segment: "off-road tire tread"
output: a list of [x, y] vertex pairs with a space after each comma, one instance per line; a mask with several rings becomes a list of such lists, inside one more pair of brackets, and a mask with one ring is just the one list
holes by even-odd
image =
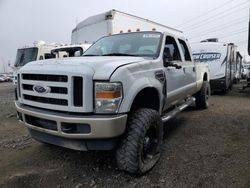
[[[141, 174], [145, 173], [144, 169], [141, 169], [139, 163], [138, 159], [140, 155], [140, 153], [138, 153], [138, 148], [142, 144], [143, 144], [144, 135], [146, 134], [147, 130], [150, 126], [151, 122], [157, 121], [159, 126], [160, 126], [162, 130], [162, 123], [160, 116], [158, 112], [154, 110], [145, 108], [141, 108], [129, 116], [127, 129], [125, 134], [116, 152], [116, 156], [117, 164], [119, 169], [122, 170], [126, 171], [132, 174]], [[162, 131], [161, 129], [160, 141], [160, 145], [162, 144], [163, 130]]]

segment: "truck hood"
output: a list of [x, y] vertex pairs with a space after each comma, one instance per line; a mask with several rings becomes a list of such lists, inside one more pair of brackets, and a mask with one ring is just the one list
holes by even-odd
[[95, 80], [103, 79], [104, 80], [108, 80], [113, 72], [119, 67], [129, 64], [134, 63], [140, 62], [146, 59], [142, 57], [123, 57], [125, 56], [120, 57], [112, 56], [113, 57], [107, 56], [96, 56], [94, 57], [78, 57], [59, 59], [53, 59], [38, 61], [36, 61], [29, 63], [19, 70], [21, 72], [44, 73], [44, 72], [49, 73], [57, 72], [58, 73], [73, 74], [71, 75], [78, 74], [86, 74], [90, 76], [92, 75]]

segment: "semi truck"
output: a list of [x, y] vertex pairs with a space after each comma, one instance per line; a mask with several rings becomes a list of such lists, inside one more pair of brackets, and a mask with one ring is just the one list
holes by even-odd
[[[134, 174], [143, 174], [152, 169], [160, 158], [164, 132], [163, 123], [167, 121], [192, 104], [196, 104], [197, 109], [208, 109], [210, 92], [209, 81], [209, 72], [207, 64], [194, 62], [188, 42], [182, 32], [165, 26], [163, 31], [142, 31], [117, 34], [103, 37], [96, 42], [80, 57], [45, 60], [37, 62], [31, 62], [19, 70], [15, 104], [19, 120], [27, 127], [31, 136], [38, 141], [72, 149], [84, 151], [91, 150], [115, 150], [115, 156], [119, 169]], [[159, 24], [152, 25], [155, 29]]]
[[236, 72], [236, 50], [236, 46], [232, 43], [226, 43], [218, 42], [218, 39], [208, 39], [204, 40], [199, 43], [192, 44], [193, 56], [194, 60], [197, 62], [209, 63], [208, 64], [210, 72], [210, 80], [211, 90], [214, 91], [221, 91], [225, 93], [230, 89], [232, 88]]
[[21, 48], [17, 49], [17, 52], [15, 61], [13, 69], [13, 75], [14, 77], [13, 81], [15, 85], [17, 82], [17, 71], [23, 66], [32, 61], [47, 59], [54, 58], [51, 53], [51, 49], [55, 48], [58, 45], [54, 43], [48, 44], [43, 41], [36, 41], [32, 44], [34, 45], [25, 46]]

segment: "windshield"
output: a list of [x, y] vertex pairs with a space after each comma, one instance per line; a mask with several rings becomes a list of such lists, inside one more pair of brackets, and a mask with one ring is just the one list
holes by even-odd
[[162, 34], [157, 32], [140, 32], [136, 33], [132, 33], [120, 34], [102, 38], [99, 40], [88, 49], [83, 55], [84, 56], [130, 56], [151, 57], [158, 57], [159, 53]]
[[23, 66], [29, 62], [33, 61], [37, 59], [37, 56], [38, 48], [34, 47], [35, 48], [29, 48], [19, 49], [17, 50], [17, 54], [15, 64], [16, 67], [21, 66]]
[[193, 57], [195, 61], [204, 62], [218, 60], [220, 59], [221, 55], [220, 53], [210, 52], [206, 53], [195, 53], [194, 52]]

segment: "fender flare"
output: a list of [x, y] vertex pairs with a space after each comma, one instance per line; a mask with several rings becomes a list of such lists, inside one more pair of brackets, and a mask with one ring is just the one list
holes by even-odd
[[137, 80], [130, 86], [128, 91], [124, 91], [126, 92], [126, 97], [124, 98], [123, 99], [119, 109], [120, 114], [121, 113], [125, 113], [129, 112], [136, 97], [142, 90], [148, 88], [152, 88], [156, 89], [158, 94], [160, 107], [159, 112], [161, 112], [162, 106], [163, 96], [162, 92], [163, 88], [162, 82], [161, 84], [157, 79], [147, 78], [144, 77]]

